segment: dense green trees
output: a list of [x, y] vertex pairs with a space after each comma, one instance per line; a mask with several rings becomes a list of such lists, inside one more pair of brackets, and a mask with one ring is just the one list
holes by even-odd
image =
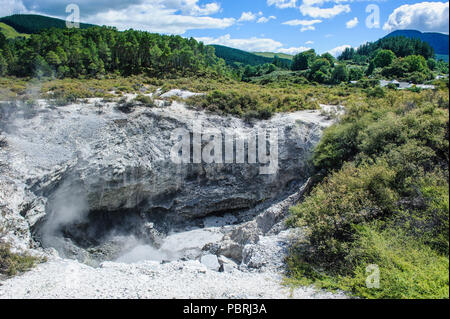
[[[422, 83], [433, 78], [432, 69], [445, 74], [447, 69], [444, 63], [437, 62], [434, 58], [434, 51], [428, 44], [417, 39], [411, 39], [404, 37], [388, 37], [380, 40], [374, 43], [368, 43], [359, 47], [358, 49], [348, 48], [338, 57], [338, 60], [345, 61], [350, 64], [357, 64], [366, 67], [365, 75], [377, 78], [381, 76], [385, 78], [401, 80], [416, 83]], [[355, 71], [351, 71], [350, 80], [354, 80], [361, 77]], [[441, 64], [444, 68], [439, 68]]]
[[358, 49], [350, 48], [345, 49], [343, 53], [337, 59], [341, 61], [347, 60], [351, 60], [357, 63], [366, 63], [370, 60], [376, 57], [376, 55], [380, 52], [388, 53], [384, 50], [388, 50], [398, 57], [405, 57], [411, 55], [422, 55], [425, 59], [434, 58], [435, 53], [433, 49], [429, 44], [418, 39], [412, 39], [404, 37], [390, 37], [381, 39], [373, 43], [367, 43], [359, 47]]
[[[120, 32], [113, 28], [103, 27], [97, 27], [83, 30], [77, 29], [53, 29], [34, 34], [28, 39], [20, 38], [8, 41], [0, 38], [0, 70], [5, 74], [17, 76], [41, 76], [76, 77], [84, 76], [91, 77], [117, 72], [123, 75], [128, 75], [145, 73], [152, 76], [171, 75], [186, 75], [195, 74], [200, 75], [208, 73], [219, 75], [223, 75], [227, 72], [223, 61], [217, 58], [212, 47], [206, 46], [193, 39], [186, 39], [179, 36], [166, 36], [131, 30]], [[8, 66], [5, 72], [4, 68], [5, 60]]]
[[264, 75], [269, 74], [277, 70], [277, 67], [273, 64], [263, 64], [265, 65], [261, 65], [255, 66], [247, 65], [244, 69], [242, 76], [242, 81], [247, 82], [253, 77], [263, 76]]
[[338, 84], [342, 82], [348, 82], [349, 80], [349, 72], [347, 66], [343, 64], [338, 64], [334, 69], [331, 76], [331, 81], [336, 84]]
[[310, 66], [310, 65], [314, 60], [316, 58], [316, 54], [314, 50], [307, 50], [309, 51], [302, 52], [294, 56], [293, 61], [291, 67], [292, 70], [295, 71], [307, 70]]
[[331, 67], [334, 67], [335, 65], [336, 59], [329, 53], [327, 52], [323, 54], [322, 53], [321, 57], [328, 60], [330, 64]]
[[376, 67], [385, 67], [390, 65], [396, 57], [394, 53], [390, 50], [384, 50], [382, 49], [377, 52], [374, 59], [374, 63]]
[[411, 81], [415, 83], [423, 83], [424, 81], [432, 79], [433, 75], [430, 69], [427, 62], [423, 56], [412, 55], [404, 58], [396, 59], [389, 65], [382, 69], [381, 73], [384, 77], [389, 78], [403, 79]]
[[412, 39], [404, 37], [390, 37], [381, 39], [373, 43], [368, 43], [361, 46], [356, 50], [355, 55], [357, 55], [373, 57], [376, 53], [380, 49], [392, 51], [397, 57], [405, 57], [411, 55], [421, 55], [426, 59], [433, 58], [435, 54], [433, 48], [429, 44], [418, 39]]
[[[323, 84], [338, 84], [342, 82], [348, 82], [350, 79], [349, 68], [344, 64], [336, 64], [336, 59], [329, 53], [325, 53], [317, 56], [314, 50], [309, 50], [295, 55], [291, 67], [293, 71], [303, 71], [301, 75], [306, 77], [311, 81]], [[353, 79], [359, 80], [363, 77], [362, 70], [359, 68], [355, 68], [352, 72]]]
[[0, 35], [0, 76], [4, 76], [6, 74], [7, 70], [7, 61], [4, 56], [4, 52], [6, 45], [6, 38], [1, 32]]
[[331, 65], [329, 61], [327, 59], [323, 58], [317, 58], [312, 64], [310, 70], [310, 79], [313, 81], [320, 83], [325, 83], [329, 81], [330, 77], [331, 69]]

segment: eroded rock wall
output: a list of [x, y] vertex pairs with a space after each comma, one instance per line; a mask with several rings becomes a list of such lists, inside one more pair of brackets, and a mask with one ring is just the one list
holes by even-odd
[[[53, 213], [53, 227], [81, 219], [90, 211], [112, 212], [137, 209], [144, 213], [165, 215], [177, 221], [251, 208], [260, 203], [275, 198], [290, 188], [294, 189], [306, 181], [310, 174], [308, 160], [313, 149], [319, 141], [324, 128], [332, 124], [330, 120], [322, 116], [320, 111], [305, 111], [287, 114], [278, 114], [269, 120], [250, 123], [231, 117], [222, 117], [193, 110], [178, 102], [173, 102], [171, 106], [151, 109], [137, 106], [128, 114], [117, 111], [117, 105], [93, 99], [86, 104], [76, 104], [63, 107], [51, 107], [43, 100], [31, 109], [16, 110], [3, 121], [3, 133], [8, 145], [0, 150], [0, 162], [5, 163], [0, 176], [0, 223], [6, 230], [9, 238], [17, 247], [36, 246], [29, 229]], [[194, 123], [201, 123], [202, 127], [233, 131], [241, 135], [260, 129], [270, 129], [278, 131], [278, 168], [274, 174], [261, 174], [261, 164], [192, 164], [175, 164], [171, 158], [171, 151], [174, 145], [173, 134], [179, 128], [192, 131]], [[248, 153], [248, 144], [244, 145]]]

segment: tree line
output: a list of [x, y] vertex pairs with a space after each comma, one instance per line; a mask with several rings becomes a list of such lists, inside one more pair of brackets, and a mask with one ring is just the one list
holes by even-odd
[[352, 60], [356, 62], [369, 62], [371, 58], [373, 58], [379, 50], [390, 50], [398, 57], [405, 57], [413, 55], [419, 55], [424, 57], [425, 59], [434, 58], [435, 54], [434, 49], [429, 44], [418, 39], [412, 39], [401, 36], [397, 37], [390, 37], [381, 39], [373, 43], [368, 43], [361, 45], [358, 49], [348, 48], [337, 58], [341, 61], [348, 60]]
[[448, 73], [448, 64], [442, 61], [436, 61], [434, 58], [434, 50], [430, 45], [417, 39], [411, 39], [404, 37], [393, 37], [382, 39], [374, 43], [368, 43], [363, 45], [357, 49], [351, 48], [347, 48], [336, 60], [331, 54], [327, 53], [318, 56], [314, 50], [310, 50], [297, 54], [294, 58], [291, 67], [291, 71], [299, 71], [301, 75], [310, 81], [325, 84], [338, 84], [342, 82], [354, 81], [358, 81], [365, 76], [370, 76], [376, 78], [394, 78], [400, 80], [410, 81], [416, 83], [422, 83], [433, 78], [433, 71], [440, 73]]
[[181, 75], [224, 75], [228, 72], [224, 61], [216, 57], [213, 47], [205, 45], [192, 38], [188, 39], [178, 36], [170, 36], [132, 30], [121, 32], [114, 28], [108, 27], [95, 27], [87, 29], [60, 29], [54, 28], [32, 35], [28, 38], [18, 38], [8, 40], [0, 33], [0, 76], [8, 75], [20, 77], [37, 76], [71, 77], [76, 78], [81, 76], [94, 77], [109, 73], [118, 73], [125, 76], [139, 74], [146, 74], [150, 76]]

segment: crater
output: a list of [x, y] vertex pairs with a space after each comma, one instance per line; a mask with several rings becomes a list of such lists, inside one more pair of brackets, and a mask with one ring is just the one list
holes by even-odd
[[[150, 211], [143, 211], [137, 208], [112, 211], [104, 211], [92, 210], [85, 213], [80, 213], [79, 217], [69, 222], [61, 222], [61, 211], [53, 209], [43, 219], [33, 227], [33, 238], [45, 248], [54, 248], [61, 257], [77, 260], [88, 265], [96, 267], [106, 261], [126, 263], [135, 263], [143, 261], [156, 261], [161, 263], [182, 260], [192, 260], [200, 258], [206, 248], [219, 243], [227, 232], [235, 225], [243, 221], [237, 210], [230, 213], [219, 212], [206, 217], [190, 219], [182, 219], [176, 214], [163, 209], [154, 209]], [[51, 202], [50, 207], [56, 205]]]

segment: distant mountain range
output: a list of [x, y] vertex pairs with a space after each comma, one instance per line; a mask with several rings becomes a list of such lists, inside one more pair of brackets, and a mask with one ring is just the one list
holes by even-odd
[[423, 41], [428, 43], [434, 50], [437, 55], [449, 55], [449, 35], [440, 33], [423, 33], [419, 31], [413, 30], [398, 30], [393, 32], [385, 37], [394, 37], [403, 36], [409, 38], [415, 39], [419, 39]]

